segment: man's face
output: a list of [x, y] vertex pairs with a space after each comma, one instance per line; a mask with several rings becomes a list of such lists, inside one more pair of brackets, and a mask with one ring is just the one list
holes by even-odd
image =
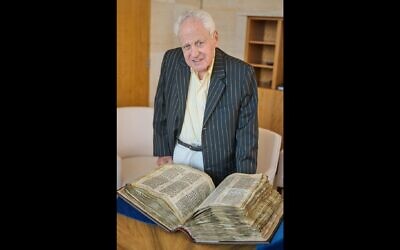
[[189, 18], [180, 25], [182, 26], [178, 35], [183, 51], [186, 63], [196, 71], [200, 74], [205, 73], [210, 65], [214, 57], [215, 51], [216, 46], [217, 48], [217, 34], [216, 32], [212, 35], [205, 29], [201, 21], [191, 18]]

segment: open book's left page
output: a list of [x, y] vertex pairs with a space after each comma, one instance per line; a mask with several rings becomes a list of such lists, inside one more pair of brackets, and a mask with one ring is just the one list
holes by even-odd
[[187, 166], [175, 164], [169, 164], [159, 168], [147, 175], [132, 183], [127, 184], [118, 190], [118, 194], [129, 203], [135, 206], [169, 231], [174, 231], [184, 223], [194, 212], [194, 211], [201, 203], [215, 188], [211, 178], [205, 173], [196, 169]]

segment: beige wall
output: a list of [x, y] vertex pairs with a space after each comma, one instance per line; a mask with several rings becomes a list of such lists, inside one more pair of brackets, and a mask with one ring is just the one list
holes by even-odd
[[244, 57], [244, 46], [246, 27], [246, 17], [250, 15], [283, 16], [283, 0], [151, 0], [150, 40], [150, 73], [149, 96], [149, 105], [153, 107], [155, 94], [158, 82], [162, 58], [166, 50], [180, 46], [173, 32], [173, 26], [176, 19], [182, 12], [188, 9], [200, 9], [201, 7], [212, 15], [216, 24], [216, 28], [219, 33], [219, 47], [230, 55], [243, 59]]

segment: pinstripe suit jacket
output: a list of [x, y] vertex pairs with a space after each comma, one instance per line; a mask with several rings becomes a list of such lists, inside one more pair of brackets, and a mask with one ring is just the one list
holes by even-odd
[[[235, 172], [250, 173], [255, 173], [257, 164], [258, 134], [258, 117], [257, 110], [258, 96], [254, 70], [249, 64], [228, 55], [216, 47], [214, 63], [205, 109], [202, 132], [202, 139], [204, 171], [210, 175], [216, 186], [228, 175]], [[154, 130], [153, 145], [153, 156], [172, 156], [176, 140], [180, 133], [183, 124], [190, 77], [190, 67], [186, 64], [181, 48], [176, 48], [167, 51], [164, 56], [154, 104], [154, 115], [153, 126]]]

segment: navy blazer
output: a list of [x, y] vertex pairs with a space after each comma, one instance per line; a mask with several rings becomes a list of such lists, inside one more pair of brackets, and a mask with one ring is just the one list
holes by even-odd
[[[228, 175], [235, 172], [248, 173], [255, 173], [257, 164], [258, 134], [258, 121], [257, 106], [258, 102], [257, 85], [253, 67], [243, 61], [228, 55], [216, 47], [214, 63], [205, 109], [202, 132], [202, 143], [203, 151], [204, 171], [211, 176], [216, 186]], [[164, 55], [154, 105], [154, 113], [153, 126], [154, 130], [153, 145], [153, 156], [172, 156], [177, 139], [180, 134], [184, 119], [186, 103], [190, 78], [190, 67], [186, 64], [181, 47], [166, 51]]]

